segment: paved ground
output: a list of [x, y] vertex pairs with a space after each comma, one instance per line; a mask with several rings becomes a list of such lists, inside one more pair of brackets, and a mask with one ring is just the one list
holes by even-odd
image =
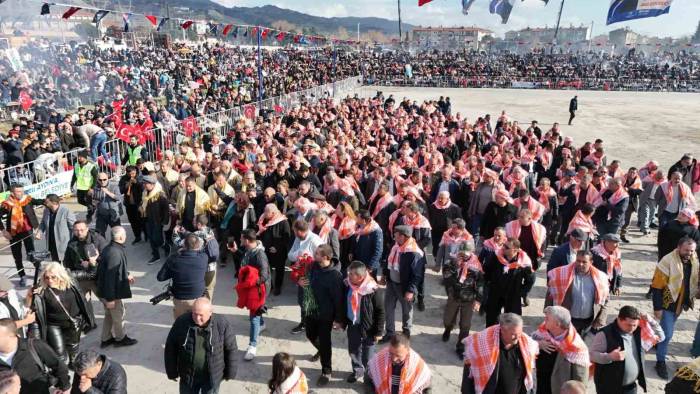
[[[685, 151], [700, 153], [700, 131], [694, 123], [693, 111], [700, 107], [700, 95], [655, 93], [651, 94], [579, 92], [580, 114], [573, 127], [563, 126], [564, 133], [575, 137], [580, 144], [586, 135], [604, 138], [613, 158], [623, 159], [623, 166], [641, 165], [653, 154], [666, 168]], [[266, 317], [267, 330], [262, 336], [255, 361], [248, 363], [242, 361], [243, 352], [248, 345], [248, 312], [236, 308], [232, 289], [234, 284], [232, 268], [219, 270], [215, 300], [215, 312], [226, 315], [235, 327], [240, 354], [239, 372], [237, 381], [223, 383], [221, 393], [265, 393], [266, 382], [271, 373], [271, 359], [275, 352], [284, 351], [293, 354], [311, 381], [312, 389], [320, 372], [320, 363], [311, 363], [308, 359], [313, 351], [303, 335], [292, 335], [289, 331], [299, 320], [295, 288], [287, 281], [282, 296], [270, 299], [270, 312]], [[125, 366], [129, 377], [129, 393], [177, 393], [177, 384], [167, 380], [163, 373], [163, 344], [172, 321], [172, 306], [167, 302], [153, 307], [147, 300], [161, 291], [163, 285], [154, 279], [160, 265], [147, 266], [146, 262], [150, 256], [146, 243], [128, 247], [130, 270], [135, 275], [134, 298], [127, 302], [127, 328], [129, 335], [140, 341], [138, 345], [128, 348], [109, 348], [106, 353]], [[568, 120], [567, 105], [572, 92], [544, 91], [425, 89], [400, 90], [384, 88], [385, 93], [393, 92], [399, 99], [404, 96], [420, 99], [448, 95], [452, 98], [454, 111], [460, 111], [471, 119], [486, 112], [496, 115], [504, 108], [515, 118], [525, 122], [534, 117], [542, 123]], [[434, 374], [433, 385], [436, 393], [458, 393], [461, 377], [461, 363], [453, 352], [455, 335], [449, 345], [440, 342], [442, 310], [446, 297], [438, 282], [438, 277], [429, 271], [426, 286], [429, 295], [426, 299], [427, 311], [415, 313], [413, 346], [428, 362]], [[655, 233], [644, 238], [636, 231], [631, 232], [632, 243], [623, 247], [624, 286], [622, 296], [612, 298], [611, 310], [614, 314], [623, 304], [631, 304], [645, 311], [651, 311], [651, 303], [643, 298], [653, 270], [655, 255]], [[669, 352], [671, 370], [690, 360], [688, 352], [697, 321], [697, 311], [680, 316]], [[350, 369], [344, 333], [336, 331], [333, 336], [334, 352], [333, 367], [336, 372], [330, 387], [316, 391], [322, 393], [353, 393], [358, 388], [343, 382]], [[528, 332], [532, 331], [541, 322], [545, 281], [543, 272], [538, 272], [536, 285], [531, 296], [533, 303], [523, 311]], [[663, 386], [653, 371], [654, 355], [649, 354], [646, 361], [650, 393], [663, 392]], [[0, 271], [14, 267], [8, 248], [0, 251]], [[99, 329], [83, 337], [82, 347], [94, 347], [99, 345]], [[482, 316], [475, 316], [472, 329], [481, 330], [484, 325]], [[102, 307], [96, 304], [99, 326], [102, 319]], [[72, 204], [79, 216], [83, 214], [83, 208]]]

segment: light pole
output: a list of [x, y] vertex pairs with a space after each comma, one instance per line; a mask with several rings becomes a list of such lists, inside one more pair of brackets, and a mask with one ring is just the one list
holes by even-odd
[[558, 33], [560, 28], [560, 23], [564, 6], [565, 0], [562, 0], [561, 3], [558, 15], [558, 17], [555, 32], [552, 45], [551, 53], [555, 52], [554, 51], [554, 46], [556, 45]]
[[401, 4], [400, 0], [397, 0], [398, 10], [398, 21], [399, 27], [398, 25], [399, 37], [399, 47], [402, 48], [402, 36], [401, 17]]
[[359, 44], [360, 38], [360, 23], [357, 23], [357, 40]]

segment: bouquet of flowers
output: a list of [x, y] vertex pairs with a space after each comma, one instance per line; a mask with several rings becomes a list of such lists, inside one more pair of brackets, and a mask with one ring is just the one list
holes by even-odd
[[[314, 261], [313, 257], [307, 254], [302, 254], [291, 267], [292, 272], [291, 275], [291, 279], [298, 284], [303, 279], [308, 279], [308, 273]], [[315, 316], [318, 311], [318, 305], [310, 285], [308, 285], [303, 287], [302, 309], [305, 316]]]

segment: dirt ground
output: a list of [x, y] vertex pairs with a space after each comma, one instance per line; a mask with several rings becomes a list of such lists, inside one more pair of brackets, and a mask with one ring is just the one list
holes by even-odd
[[[453, 112], [459, 112], [471, 119], [489, 112], [495, 118], [504, 109], [523, 124], [537, 118], [544, 129], [554, 122], [560, 122], [565, 135], [573, 136], [577, 145], [596, 138], [603, 138], [610, 158], [621, 158], [623, 167], [642, 165], [651, 158], [658, 159], [663, 168], [667, 168], [685, 152], [700, 154], [700, 129], [697, 125], [697, 111], [700, 106], [700, 95], [664, 93], [589, 92], [511, 90], [421, 89], [378, 88], [386, 94], [393, 93], [398, 100], [405, 96], [418, 100], [447, 96], [451, 97]], [[327, 388], [317, 390], [315, 382], [320, 373], [320, 364], [308, 361], [314, 350], [302, 334], [292, 335], [289, 330], [299, 322], [299, 309], [296, 302], [296, 288], [286, 280], [282, 295], [269, 300], [270, 311], [265, 317], [267, 329], [259, 341], [257, 358], [250, 363], [242, 360], [248, 341], [249, 328], [247, 311], [236, 308], [232, 267], [219, 269], [215, 297], [215, 312], [226, 316], [235, 328], [239, 350], [238, 379], [222, 384], [220, 393], [265, 393], [267, 381], [271, 374], [271, 358], [277, 351], [285, 351], [293, 354], [309, 379], [311, 387], [319, 393], [356, 393], [360, 386], [344, 383], [350, 369], [345, 334], [339, 331], [333, 334], [333, 380]], [[108, 348], [105, 353], [126, 367], [130, 393], [177, 393], [177, 383], [167, 380], [163, 365], [163, 345], [172, 321], [172, 306], [169, 301], [153, 307], [147, 300], [161, 291], [163, 285], [154, 278], [161, 264], [147, 265], [150, 254], [146, 243], [128, 247], [129, 267], [136, 280], [133, 290], [134, 297], [126, 303], [128, 335], [139, 340], [139, 345], [127, 348]], [[428, 270], [426, 282], [426, 312], [415, 312], [412, 346], [428, 362], [433, 374], [434, 393], [459, 393], [463, 365], [453, 351], [457, 333], [448, 344], [441, 342], [442, 326], [442, 309], [446, 298], [435, 274]], [[632, 243], [623, 246], [623, 294], [611, 300], [610, 321], [621, 305], [630, 304], [651, 313], [651, 302], [644, 298], [655, 263], [655, 232], [645, 237], [634, 227], [629, 237]], [[698, 312], [688, 312], [679, 319], [669, 353], [669, 366], [672, 371], [690, 359], [688, 353], [698, 319]], [[523, 310], [527, 331], [532, 332], [541, 322], [545, 287], [544, 274], [541, 268], [531, 296], [531, 305]], [[663, 392], [663, 385], [653, 370], [653, 350], [646, 358], [649, 393]], [[0, 271], [12, 272], [14, 263], [4, 240], [0, 247]], [[580, 110], [572, 126], [564, 125], [568, 119], [568, 100], [578, 93]], [[82, 348], [99, 347], [99, 329], [86, 335], [81, 342]], [[472, 330], [484, 329], [483, 316], [474, 316]], [[100, 327], [103, 309], [95, 299], [95, 309]], [[70, 202], [80, 217], [85, 209]], [[377, 87], [360, 92], [372, 95]], [[128, 226], [129, 246], [133, 239]], [[37, 243], [38, 250], [45, 246], [42, 241]]]

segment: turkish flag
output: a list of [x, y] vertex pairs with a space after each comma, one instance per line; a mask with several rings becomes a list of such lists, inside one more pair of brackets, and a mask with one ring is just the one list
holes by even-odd
[[125, 100], [121, 99], [123, 100], [114, 101], [112, 102], [112, 106], [113, 112], [112, 114], [115, 127], [115, 129], [119, 129], [122, 125], [123, 123], [123, 114], [122, 109], [125, 102]]
[[30, 109], [33, 103], [33, 101], [30, 95], [25, 91], [21, 91], [20, 95], [19, 96], [19, 103], [21, 104], [21, 108], [26, 112]]
[[150, 15], [145, 15], [145, 18], [154, 26], [158, 25], [157, 24], [157, 20], [156, 16]]
[[280, 105], [275, 105], [273, 108], [276, 114], [277, 113], [282, 113], [284, 111], [284, 107]]
[[200, 129], [200, 128], [195, 117], [194, 116], [190, 116], [181, 121], [183, 130], [184, 131], [186, 136], [190, 137], [195, 133], [201, 130]]
[[265, 28], [267, 29], [264, 29], [261, 34], [261, 38], [264, 40], [266, 39], [268, 34], [270, 30], [270, 29]]
[[244, 106], [244, 116], [249, 119], [254, 119], [256, 115], [256, 109], [254, 105], [250, 105], [250, 104]]
[[127, 125], [129, 124], [124, 124], [119, 128], [118, 128], [116, 133], [116, 137], [125, 142], [130, 143], [130, 138], [133, 134], [137, 136], [140, 134], [137, 126]]
[[234, 25], [229, 24], [225, 26], [222, 33], [223, 33], [223, 36], [227, 36], [228, 34], [231, 30], [233, 26]]
[[66, 10], [62, 16], [63, 19], [68, 19], [73, 15], [78, 12], [81, 8], [82, 7], [70, 7], [67, 11]]
[[187, 21], [185, 21], [181, 26], [182, 28], [186, 30], [190, 28], [194, 23], [193, 21], [189, 20]]
[[277, 34], [276, 39], [281, 42], [284, 38], [285, 37], [285, 33], [283, 32], [281, 32]]

